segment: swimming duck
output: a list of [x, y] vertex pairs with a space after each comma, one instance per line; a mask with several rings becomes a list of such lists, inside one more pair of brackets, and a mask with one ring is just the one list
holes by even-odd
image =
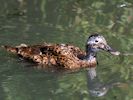
[[111, 48], [107, 43], [105, 39], [102, 35], [98, 34], [93, 34], [88, 37], [86, 44], [86, 51], [81, 50], [79, 47], [76, 47], [72, 45], [68, 44], [59, 44], [45, 43], [37, 45], [31, 45], [21, 44], [18, 46], [3, 46], [6, 50], [15, 54], [16, 54], [24, 59], [27, 59], [32, 61], [40, 65], [44, 65], [42, 66], [45, 67], [45, 68], [50, 66], [54, 66], [55, 68], [64, 69], [72, 70], [76, 69], [85, 68], [91, 68], [96, 67], [97, 62], [96, 59], [96, 54], [99, 50], [103, 50], [108, 52], [114, 55], [119, 55], [120, 53]]

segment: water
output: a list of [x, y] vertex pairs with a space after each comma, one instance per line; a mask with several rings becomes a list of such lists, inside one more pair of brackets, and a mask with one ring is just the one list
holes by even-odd
[[[99, 82], [111, 87], [105, 96], [99, 97], [92, 96], [89, 91], [91, 87], [88, 83], [87, 71], [83, 70], [78, 71], [80, 72], [70, 73], [61, 73], [49, 72], [44, 70], [33, 68], [31, 64], [27, 62], [22, 61], [15, 56], [6, 52], [6, 51], [0, 48], [0, 100], [65, 100], [105, 100], [129, 100], [133, 99], [133, 87], [132, 83], [133, 79], [133, 64], [132, 60], [133, 58], [132, 54], [133, 46], [133, 29], [132, 31], [133, 23], [133, 7], [132, 9], [133, 4], [132, 0], [106, 1], [101, 1], [97, 0], [93, 1], [83, 0], [85, 1], [67, 0], [56, 0], [58, 1], [50, 0], [40, 0], [42, 1], [34, 0], [33, 1], [19, 0], [5, 1], [1, 0], [0, 7], [0, 45], [8, 44], [9, 45], [19, 45], [20, 43], [33, 44], [46, 42], [59, 43], [70, 43], [83, 49], [87, 38], [92, 32], [100, 32], [107, 40], [110, 45], [121, 52], [128, 53], [132, 55], [114, 56], [107, 53], [103, 52], [98, 53], [98, 61], [97, 74], [99, 78]], [[113, 86], [109, 84], [114, 84], [118, 82], [122, 83], [121, 84]]]

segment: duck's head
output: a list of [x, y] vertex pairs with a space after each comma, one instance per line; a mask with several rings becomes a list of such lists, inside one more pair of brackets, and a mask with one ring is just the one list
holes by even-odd
[[118, 55], [121, 53], [117, 51], [116, 51], [108, 45], [104, 37], [103, 36], [98, 34], [96, 34], [89, 36], [89, 37], [86, 44], [86, 52], [89, 53], [93, 53], [91, 52], [95, 53], [100, 50], [103, 50], [108, 52], [114, 55]]
[[[86, 58], [89, 62], [93, 63], [91, 65], [94, 63], [96, 63], [96, 54], [99, 50], [103, 50], [110, 53], [114, 55], [119, 55], [120, 53], [121, 52], [116, 51], [108, 45], [105, 39], [102, 35], [96, 34], [90, 36], [89, 37], [86, 44]], [[90, 73], [88, 74], [91, 80], [93, 80], [96, 76], [95, 66], [90, 66], [93, 68], [90, 68], [88, 72]]]

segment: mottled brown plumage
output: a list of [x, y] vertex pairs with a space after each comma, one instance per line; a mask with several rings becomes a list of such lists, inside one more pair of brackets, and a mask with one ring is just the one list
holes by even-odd
[[92, 67], [96, 66], [96, 62], [95, 61], [87, 63], [89, 62], [86, 60], [81, 60], [86, 54], [85, 52], [77, 47], [71, 45], [65, 44], [55, 44], [45, 43], [41, 45], [33, 45], [29, 46], [25, 44], [21, 44], [21, 45], [13, 47], [9, 46], [4, 46], [7, 50], [8, 51], [18, 55], [23, 58], [26, 59], [32, 60], [32, 61], [37, 63], [40, 64], [41, 64], [45, 67], [47, 67], [51, 65], [53, 66], [60, 67], [62, 70], [62, 68], [69, 69], [78, 69], [84, 67]]
[[30, 45], [22, 44], [18, 46], [13, 47], [11, 46], [3, 46], [6, 50], [15, 54], [16, 54], [25, 59], [27, 59], [39, 64], [46, 68], [46, 67], [53, 66], [56, 68], [65, 69], [73, 70], [83, 68], [89, 68], [96, 67], [97, 62], [96, 59], [96, 51], [98, 51], [100, 49], [107, 51], [115, 55], [119, 54], [114, 51], [113, 50], [113, 49], [108, 46], [103, 36], [99, 35], [91, 35], [88, 39], [86, 45], [86, 52], [77, 47], [73, 46], [74, 45], [64, 44], [57, 44], [45, 43], [38, 45]]

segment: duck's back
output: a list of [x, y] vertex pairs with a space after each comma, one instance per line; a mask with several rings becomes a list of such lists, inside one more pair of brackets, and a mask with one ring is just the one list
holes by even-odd
[[45, 68], [45, 65], [53, 65], [57, 67], [69, 69], [76, 69], [75, 67], [79, 68], [81, 66], [80, 62], [80, 58], [82, 58], [85, 54], [85, 52], [80, 49], [79, 48], [72, 45], [64, 44], [58, 44], [42, 43], [44, 44], [36, 45], [30, 45], [22, 44], [18, 46], [13, 47], [9, 46], [4, 46], [7, 50], [8, 51], [12, 52], [12, 53], [16, 54], [25, 59], [32, 60], [34, 62], [44, 65]]

